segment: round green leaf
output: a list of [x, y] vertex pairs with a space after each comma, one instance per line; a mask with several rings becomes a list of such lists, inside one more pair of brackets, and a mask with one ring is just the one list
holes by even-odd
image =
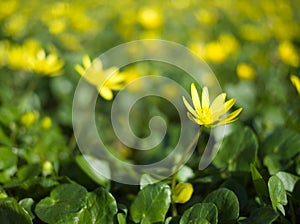
[[164, 221], [165, 217], [170, 205], [171, 199], [171, 192], [170, 188], [167, 184], [157, 183], [156, 184], [148, 185], [141, 190], [136, 197], [132, 204], [130, 208], [130, 213], [133, 221], [136, 223], [146, 224], [151, 223], [160, 222]]
[[218, 210], [218, 219], [220, 223], [223, 223], [232, 222], [238, 218], [239, 214], [239, 204], [237, 196], [230, 190], [225, 188], [221, 188], [211, 192], [208, 196], [207, 194], [206, 198], [202, 201], [206, 203], [210, 202], [213, 203], [217, 206]]
[[30, 224], [32, 223], [30, 215], [27, 212], [22, 206], [18, 204], [16, 200], [13, 198], [7, 198], [3, 199], [0, 199], [0, 223], [11, 224]]
[[223, 141], [215, 145], [215, 151], [219, 150], [213, 162], [218, 168], [228, 167], [228, 171], [239, 171], [250, 172], [250, 164], [254, 162], [256, 158], [258, 146], [258, 142], [256, 136], [252, 130], [247, 127], [242, 127], [244, 128], [239, 128], [231, 133], [229, 136], [225, 137]]
[[218, 222], [218, 210], [215, 204], [213, 203], [197, 203], [190, 208], [185, 211], [182, 216], [179, 223], [182, 224], [187, 224], [191, 222], [189, 221], [194, 221], [191, 223], [196, 223], [198, 222], [193, 222], [200, 219], [204, 219], [208, 221], [208, 223], [215, 224], [219, 223]]
[[276, 173], [276, 175], [282, 182], [284, 186], [284, 188], [286, 191], [293, 192], [295, 184], [300, 180], [300, 177], [297, 176], [286, 172], [281, 172], [283, 171]]
[[60, 220], [68, 216], [73, 213], [80, 211], [83, 206], [86, 202], [87, 192], [85, 188], [79, 185], [75, 184], [62, 184], [57, 187], [51, 192], [50, 196], [43, 199], [36, 205], [35, 211], [38, 217], [42, 220], [48, 223], [55, 223]]

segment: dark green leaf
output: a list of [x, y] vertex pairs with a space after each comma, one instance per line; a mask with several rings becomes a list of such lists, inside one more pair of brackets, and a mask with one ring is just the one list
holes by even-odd
[[7, 224], [28, 224], [32, 223], [30, 215], [27, 212], [22, 206], [18, 204], [16, 200], [13, 198], [7, 198], [3, 199], [0, 199], [0, 223]]
[[243, 224], [271, 224], [277, 219], [279, 215], [271, 208], [267, 207], [264, 207], [256, 209], [252, 212], [251, 213], [249, 218], [243, 220], [239, 220], [238, 223]]
[[256, 158], [257, 154], [258, 142], [256, 136], [250, 128], [246, 127], [245, 128], [234, 130], [229, 136], [225, 137], [223, 141], [215, 145], [215, 152], [219, 147], [219, 150], [213, 162], [218, 168], [228, 167], [228, 171], [241, 171], [250, 172], [250, 164], [254, 162]]
[[[181, 219], [180, 220], [180, 224], [186, 224], [191, 222], [189, 221], [195, 221], [201, 219], [205, 219], [209, 222], [207, 223], [216, 224], [218, 223], [218, 210], [215, 204], [213, 203], [199, 203], [192, 206], [192, 207], [186, 210], [183, 214]], [[191, 223], [195, 223], [197, 222], [193, 222]]]
[[[80, 155], [76, 157], [76, 161], [77, 163], [84, 172], [93, 180], [97, 183], [103, 186], [107, 186], [109, 183], [109, 179], [108, 179], [101, 174], [104, 173], [109, 177], [110, 175], [110, 168], [106, 161], [103, 161], [99, 160], [92, 156], [85, 155], [85, 156]], [[99, 170], [100, 171], [102, 172], [100, 173]]]
[[206, 198], [202, 201], [206, 203], [211, 202], [215, 204], [217, 206], [218, 210], [218, 219], [220, 223], [234, 222], [238, 217], [239, 215], [239, 204], [237, 196], [230, 190], [229, 190], [225, 188], [220, 188], [207, 195]]
[[57, 187], [51, 192], [50, 197], [45, 198], [40, 201], [37, 205], [35, 211], [38, 217], [42, 220], [48, 223], [55, 223], [58, 221], [63, 219], [73, 213], [79, 212], [86, 202], [87, 192], [85, 188], [79, 185], [75, 184], [62, 184]]
[[92, 223], [113, 223], [113, 218], [114, 216], [117, 212], [117, 205], [115, 200], [113, 196], [103, 188], [98, 188], [93, 192], [89, 193], [87, 199], [87, 204], [86, 208], [87, 212], [91, 214]]
[[171, 193], [170, 188], [167, 184], [157, 183], [155, 184], [149, 185], [142, 189], [138, 194], [132, 204], [130, 208], [130, 212], [132, 219], [135, 223], [147, 224], [149, 223], [160, 222], [164, 221], [165, 217], [170, 205], [171, 199]]
[[255, 189], [259, 196], [260, 195], [261, 197], [265, 197], [268, 198], [269, 197], [267, 184], [266, 183], [261, 175], [253, 164], [251, 164], [251, 174]]

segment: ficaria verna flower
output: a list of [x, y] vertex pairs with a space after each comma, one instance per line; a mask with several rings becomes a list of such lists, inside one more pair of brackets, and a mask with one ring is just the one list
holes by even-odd
[[88, 82], [96, 87], [102, 97], [107, 100], [112, 100], [113, 96], [112, 90], [119, 90], [123, 88], [123, 84], [125, 80], [125, 76], [121, 74], [118, 72], [118, 68], [114, 67], [109, 68], [105, 70], [103, 68], [101, 60], [99, 58], [95, 59], [92, 64], [91, 60], [87, 54], [83, 58], [83, 66], [77, 65], [75, 66], [75, 70], [88, 81]]
[[216, 97], [216, 98], [210, 105], [209, 95], [207, 87], [204, 87], [202, 91], [202, 100], [200, 100], [197, 90], [193, 82], [191, 85], [191, 95], [193, 103], [194, 109], [183, 96], [183, 101], [185, 105], [188, 110], [187, 115], [189, 119], [198, 124], [207, 127], [211, 127], [211, 128], [223, 125], [234, 122], [237, 118], [237, 116], [242, 112], [242, 107], [229, 114], [226, 114], [234, 104], [236, 99], [231, 99], [225, 102], [226, 95], [227, 94], [223, 93]]

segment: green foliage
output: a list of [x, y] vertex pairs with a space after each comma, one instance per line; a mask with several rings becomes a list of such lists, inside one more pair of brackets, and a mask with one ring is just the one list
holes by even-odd
[[171, 200], [171, 193], [169, 185], [160, 183], [148, 185], [141, 190], [137, 195], [130, 208], [130, 211], [132, 219], [135, 223], [140, 223], [145, 224], [159, 222], [165, 221], [164, 220], [167, 212], [170, 206]]
[[[104, 1], [84, 0], [38, 1], [0, 0], [0, 224], [56, 223], [61, 224], [131, 224], [135, 223], [150, 224], [227, 224], [269, 224], [273, 223], [296, 224], [300, 218], [300, 93], [296, 84], [291, 82], [290, 76], [300, 77], [300, 6], [296, 0], [213, 1], [158, 0], [148, 1]], [[186, 46], [209, 65], [228, 100], [234, 97], [236, 101], [231, 111], [242, 106], [243, 110], [237, 121], [227, 126], [224, 131], [204, 129], [190, 158], [175, 174], [162, 180], [160, 175], [175, 168], [181, 155], [168, 162], [169, 167], [154, 174], [147, 171], [141, 178], [137, 177], [135, 168], [121, 169], [99, 153], [97, 147], [84, 149], [91, 152], [83, 155], [77, 144], [72, 123], [72, 104], [78, 81], [81, 77], [74, 68], [86, 54], [92, 59], [122, 43], [136, 39], [167, 39]], [[113, 101], [107, 101], [99, 95], [95, 107], [95, 120], [99, 135], [115, 159], [135, 165], [146, 165], [161, 160], [172, 153], [181, 134], [181, 119], [173, 105], [162, 97], [143, 98], [134, 104], [130, 113], [129, 122], [135, 135], [142, 138], [150, 135], [149, 122], [153, 116], [161, 115], [168, 127], [162, 142], [153, 149], [143, 151], [128, 147], [119, 140], [111, 124], [111, 110]], [[171, 87], [159, 82], [160, 75], [174, 80], [189, 93], [191, 82], [203, 81], [196, 84], [199, 91], [205, 85], [214, 82], [201, 71], [195, 71], [199, 76], [194, 79], [177, 66], [155, 61], [141, 61], [121, 67], [120, 72], [127, 72], [128, 82], [133, 81], [131, 75], [155, 77], [155, 89], [179, 100], [183, 108], [182, 96]], [[183, 182], [193, 185], [193, 194], [186, 203], [176, 204], [172, 200], [172, 179], [177, 184]], [[199, 170], [199, 163], [206, 148], [214, 158], [211, 164], [203, 170]], [[116, 182], [113, 177], [120, 177], [124, 174], [141, 185], [132, 186]], [[134, 83], [132, 95], [149, 87], [147, 82], [144, 87]], [[117, 57], [112, 61], [104, 61], [104, 69], [107, 63], [117, 64], [121, 58]], [[93, 138], [83, 131], [87, 141], [94, 142]], [[173, 57], [182, 62], [186, 59], [179, 54]], [[137, 49], [130, 49], [136, 55], [144, 55]], [[186, 136], [193, 138], [188, 129]], [[82, 100], [86, 101], [86, 95], [82, 93]], [[115, 98], [119, 90], [113, 90]], [[121, 104], [128, 105], [126, 100]]]

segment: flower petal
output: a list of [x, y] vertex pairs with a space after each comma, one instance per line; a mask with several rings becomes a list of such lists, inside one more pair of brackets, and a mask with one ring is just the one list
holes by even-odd
[[222, 110], [224, 106], [225, 108], [224, 104], [226, 96], [226, 95], [227, 94], [223, 93], [219, 95], [218, 95], [214, 101], [212, 103], [210, 107], [211, 111], [214, 113], [215, 111], [219, 111], [221, 108]]
[[196, 111], [200, 111], [201, 110], [201, 106], [199, 96], [196, 88], [193, 82], [191, 85], [191, 95], [193, 103], [194, 106]]
[[202, 94], [202, 108], [209, 108], [210, 105], [208, 104], [210, 104], [209, 99], [209, 93], [207, 87], [205, 87], [207, 86], [203, 87]]
[[183, 99], [184, 104], [187, 109], [194, 117], [198, 117], [198, 114], [197, 113], [187, 101], [184, 96], [182, 97]]
[[223, 125], [234, 122], [234, 121], [238, 119], [236, 117], [241, 113], [242, 109], [243, 108], [240, 108], [231, 113], [227, 116], [222, 119], [217, 123], [213, 126], [218, 126]]
[[103, 87], [98, 90], [100, 95], [104, 98], [104, 99], [109, 101], [113, 99], [113, 95], [112, 91], [108, 88], [107, 87]]
[[196, 123], [200, 125], [203, 125], [204, 123], [196, 117], [195, 117], [189, 112], [187, 112], [187, 115], [189, 119]]

